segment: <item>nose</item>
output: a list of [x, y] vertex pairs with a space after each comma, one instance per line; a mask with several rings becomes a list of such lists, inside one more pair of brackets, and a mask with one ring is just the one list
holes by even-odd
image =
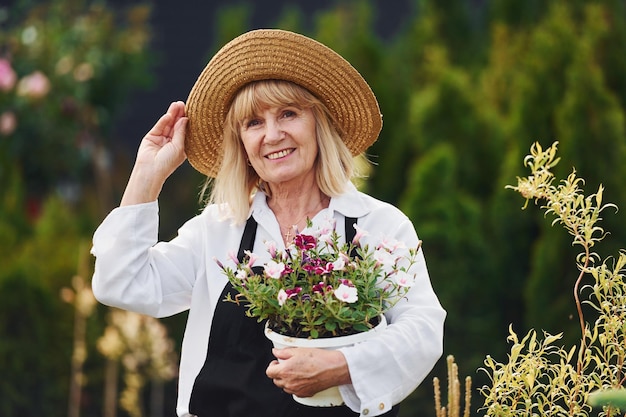
[[278, 142], [283, 139], [284, 135], [284, 131], [282, 130], [279, 122], [271, 119], [266, 121], [265, 128], [266, 126], [265, 135], [265, 141], [269, 143], [273, 143]]

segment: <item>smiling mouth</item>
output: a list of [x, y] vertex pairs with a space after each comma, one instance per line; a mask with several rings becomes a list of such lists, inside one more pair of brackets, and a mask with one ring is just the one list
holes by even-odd
[[266, 157], [271, 160], [282, 158], [288, 155], [294, 151], [293, 147], [292, 149], [287, 149], [283, 150], [273, 153], [267, 155]]

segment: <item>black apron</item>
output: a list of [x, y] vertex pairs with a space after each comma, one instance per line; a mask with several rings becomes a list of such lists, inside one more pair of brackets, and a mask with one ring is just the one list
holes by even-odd
[[[272, 380], [266, 376], [266, 369], [270, 362], [275, 359], [271, 352], [272, 343], [264, 334], [264, 323], [259, 323], [256, 318], [246, 316], [246, 306], [222, 301], [230, 293], [234, 298], [236, 291], [229, 282], [220, 296], [214, 313], [208, 345], [207, 358], [196, 379], [191, 394], [189, 407], [190, 413], [200, 417], [351, 417], [359, 415], [344, 405], [335, 407], [311, 407], [297, 403], [290, 394], [275, 386]], [[238, 253], [238, 259], [243, 259], [245, 250], [252, 251], [257, 229], [256, 222], [251, 215], [246, 224]], [[346, 242], [354, 238], [356, 218], [346, 218]], [[393, 417], [399, 415], [397, 406], [383, 416]]]

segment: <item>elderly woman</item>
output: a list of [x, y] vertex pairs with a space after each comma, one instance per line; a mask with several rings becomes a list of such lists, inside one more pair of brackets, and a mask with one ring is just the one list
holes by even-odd
[[[230, 283], [213, 259], [227, 259], [230, 250], [261, 252], [266, 240], [289, 245], [296, 231], [332, 218], [340, 231], [348, 218], [355, 218], [371, 240], [382, 234], [416, 247], [418, 239], [411, 221], [396, 208], [358, 191], [350, 180], [355, 176], [354, 157], [363, 153], [377, 138], [383, 123], [376, 98], [359, 73], [334, 51], [308, 37], [281, 30], [253, 30], [226, 44], [211, 60], [195, 84], [186, 103], [174, 102], [143, 139], [120, 206], [111, 212], [96, 231], [92, 252], [96, 257], [93, 292], [101, 303], [158, 317], [163, 317], [190, 310], [182, 347], [177, 414], [181, 416], [360, 416], [397, 415], [396, 406], [421, 383], [441, 355], [445, 313], [432, 289], [421, 252], [415, 284], [404, 300], [385, 313], [388, 325], [377, 338], [337, 350], [306, 348], [272, 349], [261, 326], [237, 304], [222, 302]], [[204, 211], [184, 224], [174, 240], [157, 243], [158, 221], [157, 199], [165, 181], [187, 158], [192, 166], [212, 179], [210, 199]], [[345, 405], [325, 408], [308, 407], [295, 402], [290, 394], [305, 397], [337, 385]]]

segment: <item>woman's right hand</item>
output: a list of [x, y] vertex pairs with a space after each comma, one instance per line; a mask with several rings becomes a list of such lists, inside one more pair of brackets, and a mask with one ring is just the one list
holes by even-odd
[[186, 157], [184, 146], [185, 132], [187, 121], [185, 114], [185, 106], [182, 101], [172, 102], [167, 111], [144, 137], [139, 147], [134, 167], [122, 199], [121, 206], [156, 201], [166, 179], [185, 161]]

